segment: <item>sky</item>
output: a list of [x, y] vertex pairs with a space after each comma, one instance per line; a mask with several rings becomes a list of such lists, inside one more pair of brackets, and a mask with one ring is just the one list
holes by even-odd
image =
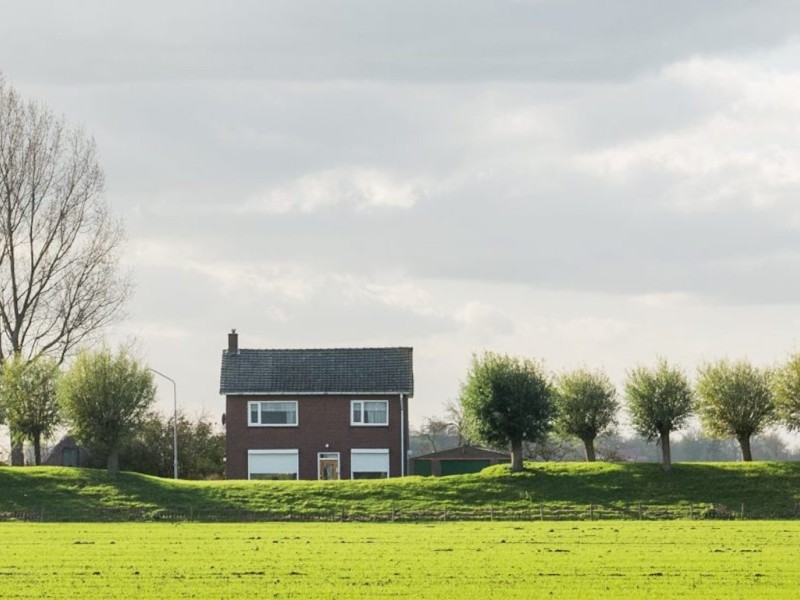
[[[136, 284], [125, 318], [105, 334], [111, 343], [133, 340], [143, 361], [177, 381], [178, 404], [191, 415], [203, 413], [217, 421], [225, 406], [219, 392], [220, 355], [232, 327], [244, 348], [413, 346], [416, 395], [409, 405], [412, 426], [444, 413], [444, 403], [457, 397], [472, 355], [487, 350], [544, 360], [553, 373], [580, 367], [603, 369], [621, 386], [627, 370], [662, 356], [692, 372], [705, 360], [746, 358], [760, 365], [775, 365], [799, 349], [800, 309], [800, 4], [790, 1], [528, 0], [172, 1], [121, 3], [93, 0], [23, 2], [0, 0], [0, 73], [27, 98], [40, 101], [95, 137], [106, 176], [106, 200], [128, 231], [122, 264]], [[172, 388], [160, 381], [159, 408], [172, 410]]]

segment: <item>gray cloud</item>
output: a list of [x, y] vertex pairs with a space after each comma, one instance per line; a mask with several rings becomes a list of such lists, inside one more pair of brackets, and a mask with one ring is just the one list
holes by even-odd
[[297, 80], [343, 79], [410, 79], [423, 81], [621, 79], [697, 54], [736, 54], [774, 45], [794, 34], [798, 6], [789, 0], [753, 3], [746, 1], [669, 2], [632, 0], [610, 3], [547, 0], [486, 2], [467, 0], [390, 2], [373, 0], [270, 3], [253, 0], [226, 3], [205, 1], [147, 2], [112, 7], [98, 0], [66, 4], [54, 1], [31, 4], [5, 2], [3, 35], [8, 49], [6, 69], [24, 70], [36, 79], [90, 82], [225, 78]]

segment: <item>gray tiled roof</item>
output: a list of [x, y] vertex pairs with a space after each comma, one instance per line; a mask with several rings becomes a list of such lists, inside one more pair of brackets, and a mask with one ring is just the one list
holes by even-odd
[[404, 347], [387, 348], [290, 349], [240, 349], [234, 353], [224, 350], [222, 356], [220, 394], [376, 394], [401, 393], [413, 396], [413, 377], [412, 348]]

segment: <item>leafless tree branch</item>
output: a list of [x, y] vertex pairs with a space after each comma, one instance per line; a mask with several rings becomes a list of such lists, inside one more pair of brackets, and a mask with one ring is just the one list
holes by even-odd
[[77, 346], [98, 334], [101, 329], [119, 319], [131, 289], [129, 278], [119, 270], [119, 253], [123, 238], [122, 224], [110, 216], [103, 196], [104, 176], [98, 162], [95, 142], [83, 129], [70, 127], [45, 106], [25, 101], [0, 75], [0, 363], [13, 353], [28, 359], [47, 353], [61, 362]]

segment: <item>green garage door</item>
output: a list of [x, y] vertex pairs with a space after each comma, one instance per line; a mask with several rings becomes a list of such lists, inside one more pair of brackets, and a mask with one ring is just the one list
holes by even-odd
[[432, 468], [431, 461], [423, 459], [419, 460], [413, 460], [414, 466], [414, 475], [427, 476], [432, 476]]
[[441, 460], [441, 476], [461, 474], [475, 473], [490, 465], [491, 461], [487, 459], [474, 459], [470, 460]]

